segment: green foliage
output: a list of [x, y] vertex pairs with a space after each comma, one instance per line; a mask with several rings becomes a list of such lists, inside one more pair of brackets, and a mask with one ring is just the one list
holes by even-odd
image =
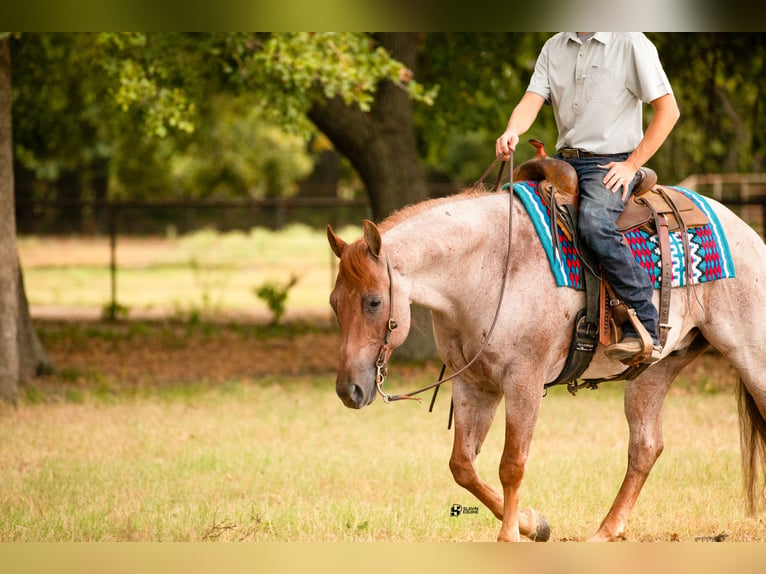
[[389, 80], [419, 101], [433, 103], [438, 88], [427, 89], [412, 78], [412, 73], [401, 63], [395, 60], [366, 33], [317, 33], [285, 33], [269, 35], [241, 62], [240, 77], [247, 85], [258, 88], [270, 103], [270, 110], [282, 123], [307, 133], [311, 129], [305, 116], [309, 108], [318, 100], [339, 97], [348, 105], [355, 104], [363, 111], [370, 111], [374, 104], [379, 82]]
[[91, 34], [37, 34], [27, 33], [11, 39], [12, 55], [13, 134], [15, 159], [41, 179], [48, 180], [58, 179], [64, 171], [83, 170], [109, 155], [119, 126], [112, 120], [117, 116], [107, 94], [108, 87], [102, 74], [93, 73], [101, 54]]
[[95, 63], [107, 72], [110, 93], [116, 106], [125, 114], [132, 113], [145, 135], [151, 138], [163, 138], [175, 132], [192, 133], [195, 128], [197, 108], [194, 100], [204, 96], [207, 88], [216, 85], [216, 69], [208, 55], [209, 46], [205, 36], [199, 37], [187, 34], [102, 33], [97, 36], [96, 44], [103, 49], [103, 56]]
[[76, 181], [78, 197], [96, 196], [89, 183], [97, 177], [109, 182], [109, 197], [214, 196], [248, 195], [257, 197], [288, 195], [296, 191], [295, 182], [308, 174], [313, 164], [305, 148], [306, 138], [315, 132], [304, 113], [317, 100], [338, 96], [367, 110], [372, 106], [379, 82], [386, 77], [421, 100], [430, 102], [435, 94], [411, 79], [408, 70], [365, 34], [342, 33], [294, 34], [198, 34], [164, 33], [28, 34], [12, 38], [14, 89], [14, 131], [16, 159], [37, 178], [35, 194], [64, 193], [39, 184], [40, 178], [55, 182], [69, 172]]
[[245, 94], [238, 96], [222, 94], [212, 98], [209, 103], [210, 113], [199, 120], [200, 136], [191, 138], [185, 147], [176, 151], [169, 160], [170, 185], [175, 189], [184, 190], [185, 195], [227, 197], [235, 196], [266, 197], [292, 196], [298, 191], [296, 182], [307, 176], [314, 165], [303, 140], [294, 134], [290, 134], [265, 119], [262, 105], [254, 96]]
[[[426, 85], [438, 83], [441, 87], [433, 106], [416, 106], [415, 121], [419, 136], [421, 156], [439, 171], [446, 171], [462, 184], [475, 179], [494, 158], [494, 141], [504, 129], [512, 109], [522, 96], [529, 82], [539, 50], [550, 34], [542, 33], [430, 33], [425, 36], [418, 60], [418, 79]], [[549, 109], [540, 114], [528, 136], [551, 141], [555, 134], [555, 126]], [[470, 148], [470, 155], [463, 155], [464, 162], [475, 162], [476, 167], [455, 165], [453, 158], [459, 160], [456, 148]], [[520, 150], [523, 160], [528, 152], [521, 145]]]
[[195, 107], [194, 103], [190, 102], [184, 90], [177, 88], [160, 87], [152, 73], [154, 70], [147, 70], [131, 59], [127, 59], [122, 62], [119, 79], [119, 85], [114, 94], [115, 103], [125, 112], [140, 102], [145, 106], [146, 114], [145, 122], [149, 133], [159, 137], [167, 136], [171, 128], [190, 133], [194, 132], [194, 115]]
[[[314, 104], [336, 97], [362, 111], [377, 113], [378, 86], [386, 80], [427, 105], [414, 106], [419, 158], [431, 172], [464, 184], [493, 158], [494, 141], [526, 87], [538, 53], [549, 33], [421, 33], [414, 75], [377, 43], [375, 34], [327, 33], [12, 33], [14, 158], [35, 177], [34, 190], [23, 189], [30, 197], [97, 198], [106, 195], [110, 197], [225, 196], [246, 194], [258, 197], [290, 194], [313, 165], [303, 143], [316, 131], [305, 115]], [[682, 110], [681, 120], [651, 164], [668, 183], [695, 172], [766, 170], [764, 95], [766, 91], [766, 41], [762, 34], [652, 34]], [[545, 107], [527, 136], [543, 139], [551, 150], [556, 131], [550, 110]], [[532, 154], [522, 145], [518, 161]], [[63, 191], [65, 179], [76, 191]]]
[[262, 300], [266, 303], [273, 315], [272, 324], [275, 325], [279, 323], [285, 311], [285, 303], [290, 289], [295, 286], [298, 281], [298, 276], [293, 274], [287, 283], [283, 284], [279, 284], [275, 282], [268, 281], [255, 288], [254, 292], [258, 298]]
[[656, 34], [648, 34], [655, 43], [679, 103], [681, 117], [668, 142], [656, 159], [656, 169], [674, 176], [668, 181], [677, 181], [692, 173], [738, 172], [756, 172], [766, 170], [766, 119], [764, 99], [766, 92], [766, 37], [762, 34], [724, 33]]

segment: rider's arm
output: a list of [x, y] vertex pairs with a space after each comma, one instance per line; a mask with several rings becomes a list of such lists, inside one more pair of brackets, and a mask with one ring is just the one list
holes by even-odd
[[543, 97], [536, 93], [527, 91], [512, 112], [505, 131], [496, 141], [496, 156], [504, 159], [508, 159], [510, 151], [514, 150], [519, 140], [519, 136], [529, 130], [537, 116], [545, 101]]

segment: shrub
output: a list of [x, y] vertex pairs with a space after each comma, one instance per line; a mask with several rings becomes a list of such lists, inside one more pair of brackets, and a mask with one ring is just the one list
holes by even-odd
[[285, 304], [289, 291], [298, 281], [298, 277], [292, 274], [289, 280], [284, 286], [274, 282], [267, 281], [254, 289], [255, 295], [266, 303], [273, 315], [271, 324], [275, 325], [279, 323], [285, 311]]

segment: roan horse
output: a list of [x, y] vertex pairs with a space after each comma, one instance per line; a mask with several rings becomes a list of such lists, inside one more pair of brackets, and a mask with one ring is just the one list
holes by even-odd
[[[328, 227], [328, 237], [332, 250], [340, 259], [338, 276], [330, 298], [342, 335], [335, 391], [347, 407], [360, 409], [376, 399], [377, 363], [387, 361], [389, 352], [404, 342], [410, 327], [410, 303], [424, 306], [432, 312], [434, 334], [439, 356], [450, 369], [458, 370], [477, 355], [493, 320], [502, 283], [506, 291], [495, 329], [475, 363], [453, 380], [454, 443], [449, 465], [456, 482], [476, 496], [502, 523], [497, 540], [548, 539], [548, 522], [532, 508], [520, 509], [519, 494], [545, 384], [555, 379], [561, 371], [569, 349], [573, 318], [584, 305], [584, 292], [556, 286], [545, 254], [527, 213], [518, 201], [509, 211], [507, 193], [470, 192], [409, 206], [377, 225], [365, 220], [363, 238], [347, 244]], [[766, 464], [766, 355], [762, 346], [766, 341], [766, 247], [760, 237], [725, 206], [709, 200], [728, 237], [737, 277], [696, 285], [691, 305], [682, 291], [672, 298], [669, 335], [660, 360], [624, 386], [624, 409], [629, 427], [629, 455], [626, 475], [611, 507], [591, 540], [609, 541], [621, 538], [630, 513], [653, 466], [663, 449], [662, 405], [670, 385], [684, 367], [711, 345], [727, 358], [739, 372], [738, 392], [744, 479], [749, 512], [755, 512]], [[505, 441], [500, 463], [501, 494], [480, 478], [473, 465], [502, 397], [505, 401]], [[613, 377], [628, 367], [606, 357], [600, 345], [582, 379]], [[512, 248], [506, 283], [504, 279], [509, 236]], [[513, 221], [512, 234], [508, 232], [510, 213]]]

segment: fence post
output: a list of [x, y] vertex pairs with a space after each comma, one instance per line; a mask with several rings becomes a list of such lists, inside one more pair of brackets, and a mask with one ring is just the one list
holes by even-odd
[[107, 205], [109, 235], [110, 237], [110, 287], [111, 299], [108, 310], [105, 317], [110, 321], [115, 321], [117, 317], [117, 273], [116, 252], [117, 232], [116, 209], [113, 202], [109, 201]]

